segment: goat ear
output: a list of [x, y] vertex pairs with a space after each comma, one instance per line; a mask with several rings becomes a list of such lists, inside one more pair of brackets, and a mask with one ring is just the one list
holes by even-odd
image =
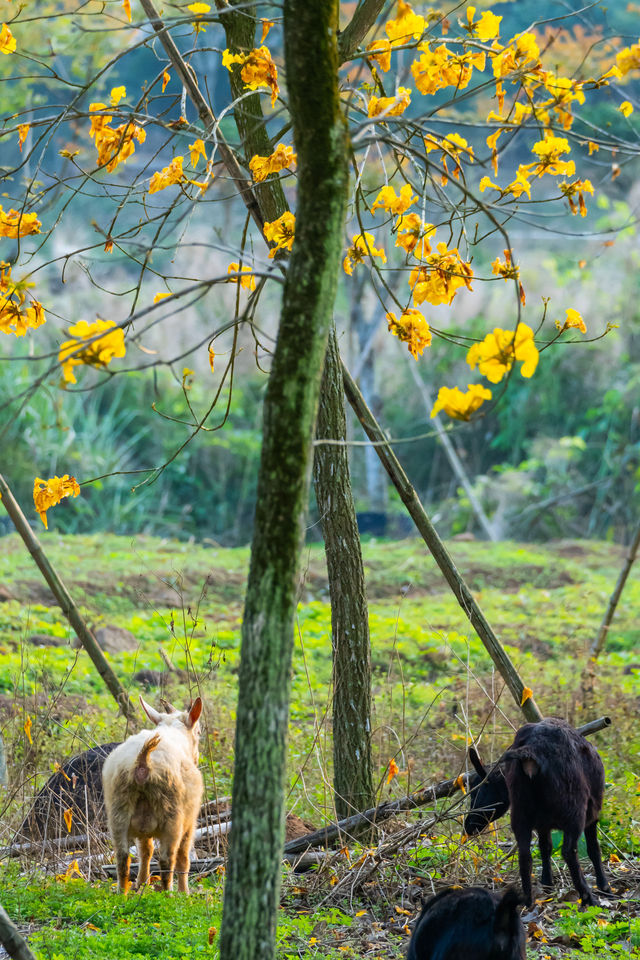
[[480, 758], [475, 748], [471, 747], [468, 752], [469, 759], [476, 772], [482, 779], [486, 778], [488, 774], [480, 759]]
[[162, 719], [162, 715], [152, 707], [144, 701], [141, 695], [140, 697], [140, 701], [144, 711], [152, 722], [156, 725], [158, 725]]
[[509, 886], [504, 892], [496, 907], [494, 923], [494, 931], [497, 933], [501, 932], [508, 935], [512, 932], [517, 921], [517, 910], [518, 906], [525, 903], [525, 899], [520, 888], [513, 886]]
[[187, 726], [190, 728], [194, 726], [201, 714], [203, 705], [200, 697], [198, 697], [191, 706], [187, 719]]

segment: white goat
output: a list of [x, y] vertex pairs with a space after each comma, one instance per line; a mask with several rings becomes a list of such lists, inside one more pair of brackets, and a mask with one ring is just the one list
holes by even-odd
[[136, 890], [148, 882], [154, 837], [159, 840], [159, 859], [163, 890], [172, 890], [174, 870], [178, 873], [178, 890], [188, 894], [189, 855], [203, 791], [203, 780], [197, 766], [199, 757], [199, 719], [202, 709], [202, 702], [199, 696], [188, 711], [178, 711], [167, 703], [167, 713], [159, 713], [140, 698], [141, 704], [150, 720], [156, 725], [156, 730], [144, 730], [130, 737], [106, 758], [102, 773], [106, 811], [116, 856], [119, 890], [126, 894], [129, 888], [130, 846], [135, 838], [140, 860]]

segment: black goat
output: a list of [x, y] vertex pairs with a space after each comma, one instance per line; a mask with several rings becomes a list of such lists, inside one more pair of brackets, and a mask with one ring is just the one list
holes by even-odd
[[598, 889], [606, 892], [610, 890], [603, 868], [597, 834], [597, 825], [602, 806], [605, 778], [604, 768], [598, 752], [584, 737], [563, 720], [550, 718], [537, 723], [528, 723], [518, 730], [512, 744], [488, 773], [475, 751], [470, 751], [470, 758], [479, 778], [471, 783], [471, 810], [465, 819], [464, 830], [469, 835], [478, 833], [491, 821], [503, 815], [511, 806], [511, 823], [518, 847], [520, 873], [526, 904], [533, 903], [531, 876], [532, 860], [530, 847], [533, 829], [537, 832], [542, 862], [541, 883], [546, 886], [552, 886], [551, 857], [551, 829], [563, 831], [562, 854], [583, 904], [593, 905], [595, 901], [592, 891], [587, 885], [578, 860], [577, 847], [580, 836], [584, 831], [588, 854], [593, 864]]
[[463, 889], [450, 888], [436, 895], [426, 903], [418, 920], [409, 945], [407, 960], [526, 960], [525, 933], [518, 909], [523, 900], [521, 892], [513, 887], [506, 888], [500, 895], [480, 888], [471, 887]]
[[38, 841], [49, 840], [69, 834], [64, 822], [64, 811], [71, 809], [72, 815], [73, 834], [87, 833], [89, 829], [107, 831], [101, 775], [104, 761], [119, 743], [107, 743], [89, 749], [62, 764], [50, 778], [37, 795], [29, 812], [14, 837], [13, 843], [21, 843], [27, 840]]

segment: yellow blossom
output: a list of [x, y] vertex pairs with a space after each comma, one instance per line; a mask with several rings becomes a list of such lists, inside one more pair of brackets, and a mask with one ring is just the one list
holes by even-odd
[[397, 15], [396, 20], [389, 20], [385, 25], [385, 31], [392, 45], [399, 45], [407, 43], [412, 39], [420, 39], [425, 29], [426, 23], [424, 17], [415, 14], [411, 6], [403, 0], [398, 0]]
[[502, 47], [496, 40], [493, 45], [494, 53], [490, 54], [492, 61], [494, 76], [499, 79], [525, 67], [538, 62], [540, 51], [534, 36], [530, 33], [524, 32], [513, 39], [507, 46]]
[[[590, 180], [586, 180], [579, 179], [571, 183], [564, 181], [559, 184], [560, 189], [568, 201], [572, 214], [575, 215], [579, 212], [582, 217], [586, 216], [587, 212], [586, 205], [584, 200], [583, 193], [586, 192], [593, 195], [594, 189]], [[578, 199], [578, 204], [576, 205], [575, 199], [576, 195]]]
[[485, 400], [491, 399], [492, 395], [490, 390], [480, 385], [469, 385], [466, 393], [462, 392], [458, 387], [450, 388], [444, 386], [439, 389], [438, 396], [431, 412], [431, 418], [435, 417], [441, 410], [454, 419], [468, 421], [473, 413], [480, 407]]
[[278, 219], [272, 222], [265, 222], [264, 227], [264, 235], [266, 239], [276, 245], [269, 252], [269, 258], [274, 258], [278, 250], [291, 250], [293, 244], [295, 233], [295, 215], [288, 211], [281, 215]]
[[389, 784], [394, 777], [399, 773], [399, 768], [395, 760], [393, 758], [389, 760], [388, 769], [388, 773], [386, 783]]
[[88, 365], [100, 368], [108, 365], [114, 357], [119, 358], [125, 356], [126, 351], [124, 339], [124, 331], [117, 326], [114, 321], [107, 321], [97, 318], [95, 322], [80, 321], [69, 328], [69, 332], [74, 339], [63, 342], [59, 349], [58, 361], [62, 364], [64, 380], [69, 383], [77, 383], [73, 368], [78, 365]]
[[16, 50], [16, 41], [9, 28], [6, 24], [2, 24], [0, 31], [0, 53], [8, 55]]
[[148, 193], [152, 194], [168, 187], [179, 183], [184, 179], [183, 166], [184, 156], [177, 156], [171, 161], [170, 165], [164, 168], [160, 172], [155, 172], [151, 178]]
[[264, 44], [254, 49], [248, 54], [231, 54], [227, 48], [223, 52], [222, 63], [230, 72], [236, 63], [241, 65], [241, 77], [248, 88], [254, 90], [263, 86], [271, 89], [271, 104], [275, 105], [279, 89], [277, 75], [277, 68], [272, 59], [270, 51]]
[[559, 174], [571, 176], [575, 171], [575, 165], [573, 161], [564, 161], [559, 159], [562, 154], [570, 152], [570, 146], [568, 140], [563, 137], [557, 137], [548, 132], [543, 140], [536, 142], [532, 148], [532, 152], [537, 155], [539, 159], [537, 163], [528, 166], [536, 175], [541, 176], [546, 173], [557, 175]]
[[408, 208], [418, 199], [417, 195], [412, 195], [412, 188], [410, 184], [404, 184], [400, 190], [400, 195], [396, 194], [394, 187], [389, 185], [382, 187], [377, 196], [371, 208], [373, 213], [379, 206], [390, 213], [399, 215], [405, 213]]
[[525, 293], [522, 284], [519, 280], [519, 266], [512, 264], [511, 251], [505, 248], [504, 253], [505, 258], [504, 262], [497, 258], [492, 263], [492, 273], [497, 276], [501, 276], [507, 282], [510, 280], [517, 280], [519, 285], [519, 294], [522, 305], [524, 306], [526, 302]]
[[171, 78], [170, 73], [164, 69], [162, 77], [162, 83], [161, 92], [164, 92]]
[[154, 295], [153, 299], [153, 303], [155, 304], [160, 302], [164, 299], [172, 296], [173, 294], [170, 292], [159, 292]]
[[261, 44], [263, 44], [267, 37], [270, 31], [275, 24], [272, 20], [265, 18], [261, 18], [262, 27]]
[[469, 83], [474, 68], [483, 71], [485, 66], [485, 55], [484, 51], [454, 54], [443, 44], [432, 51], [427, 43], [419, 45], [418, 49], [422, 52], [418, 60], [414, 61], [411, 66], [411, 71], [418, 90], [423, 94], [432, 94], [448, 86], [454, 86], [459, 90], [464, 89]]
[[441, 242], [437, 244], [437, 252], [428, 255], [425, 259], [425, 265], [413, 268], [408, 281], [412, 291], [414, 303], [419, 306], [424, 300], [433, 305], [450, 304], [461, 287], [466, 286], [470, 291], [473, 272], [469, 264], [462, 260], [457, 249], [453, 248], [448, 251], [446, 243]]
[[[242, 287], [251, 291], [255, 290], [256, 285], [255, 278], [249, 266], [243, 265], [241, 270], [238, 262], [231, 262], [228, 267], [228, 274], [237, 274], [241, 272], [240, 283]], [[238, 276], [230, 276], [229, 282], [238, 283]]]
[[428, 323], [421, 312], [412, 308], [408, 308], [402, 311], [399, 320], [393, 312], [386, 313], [388, 329], [402, 341], [407, 343], [409, 351], [416, 361], [425, 348], [431, 344], [432, 336]]
[[131, 5], [131, 0], [123, 0], [122, 5], [126, 16], [129, 22], [133, 21], [132, 20]]
[[566, 311], [566, 321], [561, 325], [560, 321], [556, 321], [555, 325], [560, 330], [575, 328], [579, 329], [582, 333], [586, 334], [587, 330], [586, 325], [582, 316], [578, 311], [572, 308], [568, 308]]
[[[623, 49], [616, 54], [616, 64], [620, 74], [624, 76], [632, 70], [640, 69], [640, 39], [637, 44]], [[2, 49], [1, 44], [1, 33], [0, 36], [0, 49]]]
[[532, 330], [526, 323], [519, 323], [516, 332], [497, 328], [480, 343], [474, 344], [467, 353], [467, 361], [473, 370], [477, 365], [480, 373], [493, 383], [498, 383], [511, 368], [516, 361], [522, 363], [521, 375], [529, 379], [535, 371], [538, 363], [539, 353], [534, 343]]
[[455, 165], [452, 173], [455, 178], [459, 179], [461, 172], [460, 156], [464, 153], [469, 162], [474, 162], [474, 155], [473, 146], [468, 143], [466, 139], [456, 132], [452, 132], [442, 139], [429, 135], [424, 137], [425, 150], [427, 154], [435, 150], [439, 150], [443, 152], [442, 163], [444, 172], [441, 181], [444, 186], [448, 181], [447, 157], [451, 158]]
[[98, 153], [97, 162], [99, 166], [105, 166], [108, 173], [112, 172], [121, 162], [125, 162], [135, 151], [134, 139], [141, 144], [146, 140], [146, 134], [144, 129], [131, 121], [114, 128], [110, 126], [112, 116], [96, 112], [107, 109], [105, 104], [97, 102], [90, 104], [90, 112], [92, 113], [90, 135], [94, 140]]
[[368, 105], [368, 117], [375, 117], [383, 115], [384, 117], [393, 116], [398, 116], [404, 113], [411, 101], [411, 92], [409, 88], [399, 87], [396, 95], [392, 97], [381, 97], [371, 96]]
[[188, 5], [187, 8], [189, 11], [197, 15], [208, 13], [211, 9], [210, 5], [206, 3], [202, 2], [195, 2]]
[[201, 156], [206, 163], [206, 153], [204, 141], [198, 138], [193, 144], [189, 144], [188, 148], [190, 152], [190, 161], [193, 168], [197, 167], [200, 158]]
[[468, 6], [466, 11], [467, 19], [467, 27], [472, 35], [476, 35], [481, 42], [486, 42], [497, 37], [499, 33], [502, 16], [497, 16], [490, 11], [484, 11], [478, 21], [474, 21], [475, 14], [476, 10], [476, 6]]
[[374, 60], [385, 73], [390, 69], [391, 45], [390, 40], [386, 38], [380, 38], [367, 45], [366, 49], [368, 53], [369, 59]]
[[41, 222], [37, 218], [36, 213], [25, 213], [12, 209], [7, 212], [5, 212], [0, 204], [0, 237], [5, 237], [15, 239], [34, 234], [40, 233]]
[[249, 165], [255, 182], [262, 182], [271, 174], [290, 167], [297, 162], [297, 155], [293, 152], [293, 147], [280, 143], [272, 154], [267, 157], [256, 155], [251, 158]]
[[364, 262], [365, 256], [374, 257], [379, 257], [383, 263], [386, 263], [386, 256], [385, 252], [382, 248], [376, 249], [374, 245], [375, 239], [373, 235], [367, 231], [362, 234], [354, 235], [352, 245], [348, 250], [343, 262], [343, 269], [347, 275], [352, 275], [354, 266]]
[[126, 97], [126, 87], [124, 86], [113, 87], [110, 93], [110, 98], [111, 106], [117, 106], [122, 99]]
[[77, 497], [81, 491], [76, 478], [66, 474], [61, 477], [56, 476], [45, 480], [35, 477], [33, 495], [35, 507], [44, 525], [48, 530], [47, 510], [56, 505], [65, 497]]
[[395, 245], [402, 248], [408, 253], [412, 253], [419, 258], [423, 258], [432, 252], [429, 240], [435, 233], [437, 228], [432, 224], [425, 224], [417, 213], [409, 213], [399, 217], [396, 224], [397, 236]]
[[630, 101], [626, 100], [620, 104], [618, 109], [625, 117], [629, 117], [633, 112], [634, 108]]

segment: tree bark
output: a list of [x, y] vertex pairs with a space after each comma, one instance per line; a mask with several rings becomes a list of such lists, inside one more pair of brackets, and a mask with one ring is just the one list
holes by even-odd
[[5, 948], [10, 957], [14, 958], [14, 960], [36, 960], [35, 956], [2, 906], [0, 904], [0, 942]]
[[635, 532], [617, 582], [608, 604], [598, 635], [593, 643], [589, 653], [590, 662], [595, 661], [605, 647], [609, 629], [629, 574], [635, 560], [640, 544], [640, 524]]
[[[350, 481], [347, 445], [320, 445], [315, 448], [314, 471], [315, 490], [325, 543], [331, 604], [333, 663], [333, 750], [335, 806], [338, 819], [373, 806], [374, 794], [371, 748], [371, 669], [367, 598], [360, 540]], [[316, 438], [346, 439], [346, 422], [340, 358], [336, 331], [334, 325], [330, 333], [322, 382]]]
[[308, 498], [312, 448], [322, 370], [336, 290], [346, 209], [347, 167], [347, 131], [338, 96], [338, 0], [284, 0], [284, 43], [291, 115], [298, 158], [298, 197], [296, 233], [284, 288], [280, 324], [264, 406], [264, 425], [254, 532], [242, 632], [233, 793], [234, 828], [231, 837], [221, 933], [221, 960], [270, 960], [274, 957], [284, 826], [284, 786], [291, 663], [300, 556]]

